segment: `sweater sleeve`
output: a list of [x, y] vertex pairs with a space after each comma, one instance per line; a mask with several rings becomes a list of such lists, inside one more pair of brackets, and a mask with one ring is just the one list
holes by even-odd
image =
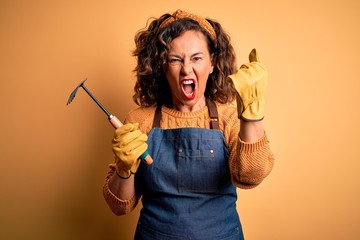
[[[106, 176], [104, 185], [103, 186], [103, 194], [106, 202], [113, 213], [117, 215], [122, 215], [127, 214], [132, 211], [136, 207], [141, 196], [136, 193], [132, 198], [128, 199], [120, 199], [114, 194], [113, 194], [109, 188], [109, 181], [110, 177], [114, 174], [116, 170], [115, 163], [111, 163], [109, 166], [109, 170]], [[144, 133], [148, 134], [151, 129], [153, 116], [156, 108], [139, 108], [134, 110], [133, 110], [128, 114], [124, 120], [124, 124], [129, 123], [139, 123], [141, 129]]]
[[247, 143], [238, 138], [236, 149], [236, 153], [230, 158], [229, 163], [233, 182], [237, 187], [245, 189], [249, 189], [255, 187], [261, 183], [270, 173], [273, 167], [274, 163], [274, 157], [270, 149], [269, 142], [265, 133], [264, 135], [258, 142], [252, 143]]
[[219, 104], [218, 109], [221, 117], [220, 122], [220, 127], [223, 132], [230, 152], [229, 161], [229, 166], [232, 179], [234, 185], [243, 189], [249, 189], [258, 186], [270, 173], [274, 164], [274, 157], [271, 151], [268, 139], [265, 132], [264, 136], [255, 143], [248, 143], [243, 141], [239, 138], [240, 122], [237, 116], [237, 111], [235, 107], [231, 107], [220, 105]]
[[109, 169], [110, 169], [105, 179], [105, 183], [103, 186], [103, 194], [106, 202], [113, 213], [118, 216], [130, 213], [136, 206], [140, 197], [135, 194], [131, 199], [125, 200], [120, 199], [114, 194], [110, 191], [108, 183], [110, 178], [115, 172], [115, 164], [113, 163], [109, 165]]

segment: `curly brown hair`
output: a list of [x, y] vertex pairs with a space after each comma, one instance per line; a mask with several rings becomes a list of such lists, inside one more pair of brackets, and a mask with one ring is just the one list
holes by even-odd
[[227, 103], [233, 101], [236, 95], [236, 92], [231, 82], [227, 81], [227, 76], [236, 72], [236, 59], [235, 52], [230, 42], [230, 37], [223, 29], [219, 23], [210, 19], [206, 19], [214, 28], [216, 35], [216, 41], [214, 41], [206, 30], [200, 26], [198, 22], [190, 18], [185, 18], [177, 20], [163, 28], [159, 28], [162, 22], [172, 15], [164, 13], [160, 18], [152, 20], [147, 28], [137, 33], [135, 37], [136, 48], [132, 53], [137, 59], [137, 65], [134, 71], [136, 73], [137, 79], [134, 89], [133, 101], [140, 106], [155, 106], [159, 105], [172, 106], [172, 101], [171, 92], [167, 80], [163, 71], [163, 65], [166, 61], [170, 43], [174, 39], [182, 34], [186, 31], [193, 30], [202, 32], [206, 36], [210, 54], [214, 63], [214, 70], [209, 76], [204, 96], [220, 103]]

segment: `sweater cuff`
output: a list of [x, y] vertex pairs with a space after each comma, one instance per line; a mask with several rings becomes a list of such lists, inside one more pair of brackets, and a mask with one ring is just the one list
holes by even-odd
[[109, 206], [116, 215], [121, 215], [126, 214], [132, 211], [135, 207], [137, 205], [138, 199], [137, 195], [135, 194], [129, 199], [121, 199], [116, 196], [110, 189], [108, 183], [109, 179], [114, 172], [115, 172], [115, 168], [114, 164], [110, 164], [109, 167], [110, 167], [110, 171], [107, 177], [106, 178], [105, 183], [103, 186], [103, 194], [105, 199]]
[[104, 186], [105, 194], [106, 192], [107, 197], [113, 201], [119, 203], [117, 204], [126, 205], [136, 202], [133, 200], [136, 199], [136, 195], [134, 194], [130, 199], [126, 200], [121, 199], [116, 196], [116, 195], [112, 193], [108, 185], [108, 182], [106, 182]]
[[258, 141], [253, 143], [249, 143], [245, 142], [239, 138], [240, 146], [240, 152], [246, 153], [250, 153], [256, 151], [263, 148], [265, 146], [269, 144], [269, 142], [267, 138], [266, 132], [265, 131], [263, 137], [258, 140]]

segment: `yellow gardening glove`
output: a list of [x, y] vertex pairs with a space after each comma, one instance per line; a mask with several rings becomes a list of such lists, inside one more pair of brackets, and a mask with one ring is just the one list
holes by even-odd
[[249, 55], [250, 63], [243, 64], [238, 71], [234, 74], [228, 76], [228, 79], [232, 81], [237, 92], [237, 101], [238, 117], [241, 119], [251, 121], [261, 120], [264, 118], [265, 110], [265, 92], [267, 87], [268, 81], [268, 74], [266, 68], [261, 64], [258, 56], [257, 55], [256, 49], [252, 49]]
[[116, 170], [119, 176], [123, 178], [129, 178], [131, 174], [136, 172], [141, 162], [139, 158], [143, 153], [147, 150], [148, 146], [146, 142], [147, 140], [147, 135], [143, 133], [139, 130], [139, 123], [132, 124], [128, 123], [115, 130], [114, 137], [112, 141], [112, 149], [115, 156]]

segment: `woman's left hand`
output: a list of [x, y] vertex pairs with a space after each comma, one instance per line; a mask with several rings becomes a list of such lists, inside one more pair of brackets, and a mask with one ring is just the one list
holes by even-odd
[[260, 62], [256, 49], [252, 49], [249, 55], [250, 62], [242, 65], [236, 73], [228, 76], [228, 80], [232, 81], [238, 94], [237, 97], [237, 102], [238, 116], [240, 119], [252, 121], [261, 120], [264, 118], [265, 112], [265, 92], [267, 87], [268, 81], [268, 73], [266, 69]]

